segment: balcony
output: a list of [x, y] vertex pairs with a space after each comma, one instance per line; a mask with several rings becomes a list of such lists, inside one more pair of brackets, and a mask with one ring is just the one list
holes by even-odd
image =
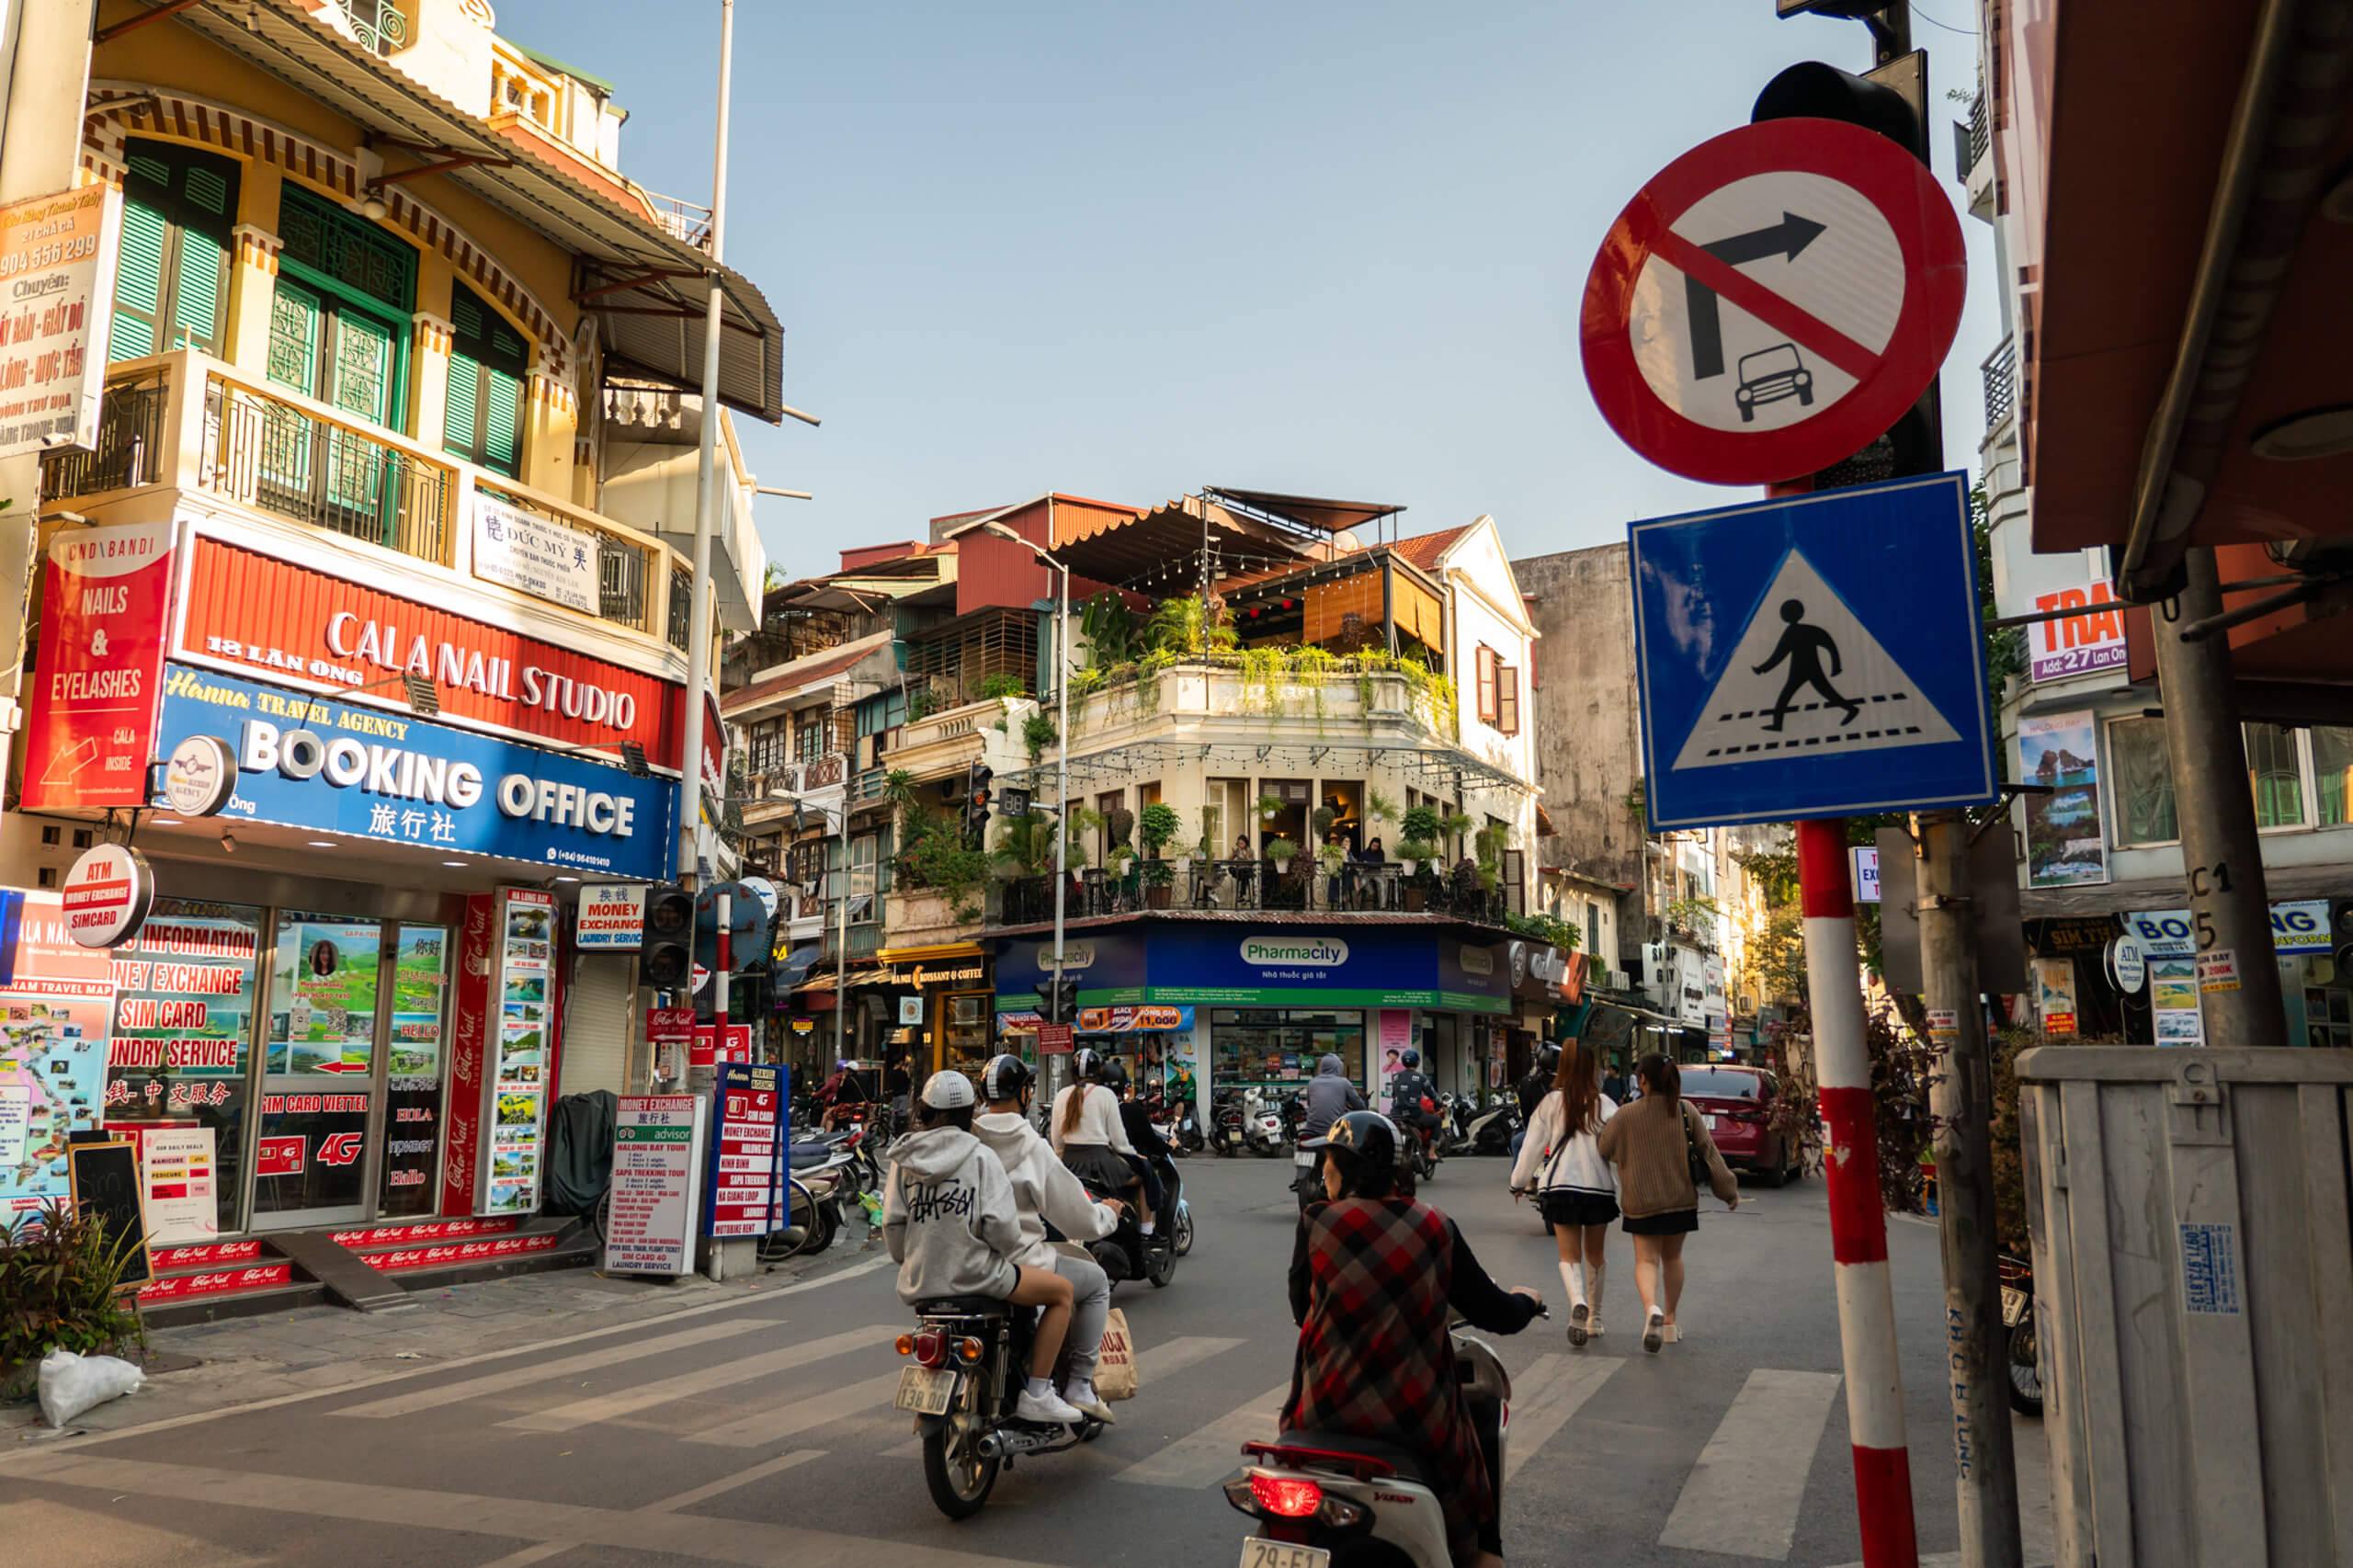
[[1341, 656], [1311, 647], [1250, 649], [1238, 653], [1199, 655], [1106, 683], [1094, 669], [1075, 671], [1071, 683], [1071, 745], [1074, 754], [1110, 738], [1175, 724], [1225, 721], [1238, 733], [1279, 730], [1320, 740], [1350, 741], [1380, 732], [1450, 744], [1460, 733], [1456, 698], [1451, 681], [1415, 664], [1370, 653]]
[[2006, 335], [1981, 364], [1981, 371], [1986, 430], [1989, 436], [2012, 418], [2015, 409], [2016, 376], [2015, 339]]
[[[1065, 919], [1126, 915], [1146, 910], [1261, 911], [1334, 914], [1426, 914], [1502, 926], [1519, 903], [1517, 888], [1485, 886], [1474, 871], [1425, 863], [1409, 875], [1397, 860], [1378, 865], [1248, 859], [1198, 861], [1134, 861], [1121, 873], [1100, 868], [1072, 868], [1064, 899]], [[1054, 877], [1047, 874], [999, 882], [989, 903], [991, 926], [1021, 926], [1051, 923], [1054, 915]]]
[[560, 498], [459, 460], [285, 388], [264, 384], [204, 354], [183, 350], [112, 368], [93, 448], [48, 453], [40, 460], [42, 501], [88, 503], [152, 488], [199, 492], [256, 515], [324, 532], [425, 563], [487, 594], [510, 591], [475, 575], [473, 537], [478, 505], [495, 504], [580, 536], [598, 564], [595, 614], [533, 597], [529, 603], [551, 616], [576, 616], [614, 631], [686, 644], [688, 600], [684, 566], [662, 542]]

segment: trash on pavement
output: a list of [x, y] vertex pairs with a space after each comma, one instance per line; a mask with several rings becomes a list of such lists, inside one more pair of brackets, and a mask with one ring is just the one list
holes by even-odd
[[38, 1372], [38, 1397], [44, 1417], [51, 1427], [61, 1427], [89, 1408], [138, 1389], [144, 1381], [144, 1374], [130, 1362], [115, 1357], [98, 1356], [85, 1358], [70, 1351], [53, 1348], [40, 1361]]

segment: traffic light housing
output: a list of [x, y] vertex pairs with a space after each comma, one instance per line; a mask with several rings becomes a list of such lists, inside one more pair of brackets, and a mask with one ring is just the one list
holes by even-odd
[[645, 908], [641, 959], [641, 975], [646, 984], [661, 990], [682, 990], [691, 983], [696, 919], [694, 896], [676, 885], [659, 885], [649, 890]]
[[[1820, 62], [1802, 62], [1778, 74], [1758, 95], [1752, 111], [1752, 124], [1784, 119], [1820, 119], [1852, 124], [1897, 142], [1926, 166], [1930, 165], [1927, 53], [1915, 51], [1859, 76]], [[1793, 484], [1818, 491], [1943, 472], [1944, 464], [1940, 400], [1938, 382], [1933, 379], [1922, 395], [1886, 432], [1847, 458]], [[1859, 17], [1884, 9], [1883, 4], [1848, 3], [1806, 6], [1824, 14]]]
[[971, 847], [983, 847], [990, 810], [993, 770], [983, 764], [976, 762], [968, 766], [962, 810], [962, 822], [966, 841]]
[[[1064, 973], [1058, 982], [1051, 976], [1038, 983], [1034, 988], [1040, 1000], [1040, 1011], [1050, 1021], [1071, 1022], [1075, 1020], [1078, 1010], [1078, 983], [1075, 978]], [[1058, 983], [1060, 989], [1059, 998], [1056, 991]]]

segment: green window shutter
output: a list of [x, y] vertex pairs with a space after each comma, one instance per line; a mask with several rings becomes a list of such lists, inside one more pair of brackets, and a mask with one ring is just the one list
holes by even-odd
[[451, 352], [445, 417], [445, 449], [472, 460], [480, 462], [480, 435], [478, 427], [481, 369], [477, 360], [460, 351]]
[[156, 352], [156, 319], [163, 290], [164, 264], [170, 226], [164, 214], [137, 197], [127, 197], [124, 205], [109, 353], [111, 362], [139, 358]]
[[228, 262], [226, 248], [210, 235], [184, 228], [180, 232], [173, 307], [172, 347], [188, 347], [217, 355], [221, 349], [219, 324], [220, 284]]
[[484, 373], [482, 466], [512, 477], [519, 477], [520, 436], [519, 418], [522, 385], [517, 378], [503, 370], [485, 367]]
[[268, 380], [309, 395], [318, 391], [318, 352], [323, 312], [318, 297], [280, 277], [274, 290], [266, 371]]

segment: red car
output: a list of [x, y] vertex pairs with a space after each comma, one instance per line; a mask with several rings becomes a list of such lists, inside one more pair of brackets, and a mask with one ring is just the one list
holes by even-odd
[[1796, 1152], [1782, 1136], [1767, 1130], [1768, 1114], [1779, 1091], [1774, 1075], [1760, 1068], [1728, 1064], [1686, 1066], [1680, 1071], [1681, 1093], [1703, 1117], [1727, 1166], [1757, 1174], [1767, 1186], [1779, 1187], [1801, 1170]]

